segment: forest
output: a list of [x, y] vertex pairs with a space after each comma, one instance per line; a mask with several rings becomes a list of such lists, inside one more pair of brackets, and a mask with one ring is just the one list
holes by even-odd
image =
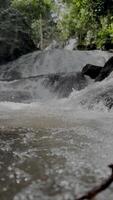
[[78, 46], [76, 47], [79, 49], [97, 49], [108, 50], [113, 48], [113, 0], [40, 0], [0, 0], [1, 10], [8, 8], [6, 7], [11, 7], [15, 8], [20, 11], [20, 13], [24, 15], [31, 29], [31, 34], [32, 38], [37, 46], [43, 49], [54, 40], [57, 41], [63, 45], [71, 38], [76, 38]]

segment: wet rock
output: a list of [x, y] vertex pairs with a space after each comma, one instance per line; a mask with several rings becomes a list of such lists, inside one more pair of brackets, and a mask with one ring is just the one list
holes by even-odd
[[30, 102], [35, 101], [40, 99], [47, 100], [55, 96], [61, 98], [68, 97], [73, 90], [73, 89], [78, 90], [80, 90], [84, 88], [88, 85], [88, 79], [79, 72], [71, 72], [69, 73], [58, 73], [52, 74], [40, 75], [23, 78], [17, 79], [19, 80], [12, 81], [9, 79], [4, 79], [4, 81], [1, 81], [0, 84], [0, 101], [23, 102]]
[[8, 9], [1, 11], [0, 16], [0, 64], [2, 64], [15, 59], [23, 55], [33, 51], [37, 49], [36, 48], [31, 38], [30, 37], [30, 29], [24, 18], [22, 14], [20, 14], [17, 10], [12, 8], [8, 8]]
[[82, 71], [83, 76], [84, 75], [88, 75], [89, 76], [93, 79], [95, 79], [99, 74], [102, 68], [101, 66], [98, 66], [90, 64], [86, 64], [83, 68]]
[[103, 88], [101, 84], [100, 86], [95, 88], [95, 86], [94, 86], [88, 90], [84, 96], [85, 97], [81, 99], [80, 102], [81, 105], [89, 109], [93, 109], [94, 111], [95, 107], [97, 110], [97, 108], [101, 110], [105, 109], [105, 106], [109, 111], [112, 107], [113, 109], [113, 91], [112, 82], [109, 83], [103, 86], [106, 86], [104, 87]]
[[63, 73], [53, 74], [46, 76], [44, 82], [43, 80], [43, 85], [50, 90], [50, 92], [57, 94], [57, 96], [61, 98], [64, 97], [68, 97], [73, 90], [73, 89], [78, 90], [80, 90], [84, 88], [88, 85], [88, 81], [87, 80], [82, 73], [78, 72], [74, 72], [70, 73]]
[[110, 74], [113, 70], [113, 57], [111, 57], [105, 64], [104, 66], [97, 77], [95, 81], [101, 81], [110, 75]]
[[30, 93], [26, 91], [17, 91], [11, 90], [13, 91], [9, 90], [11, 91], [5, 90], [7, 91], [3, 90], [5, 91], [0, 91], [0, 102], [3, 101], [18, 102], [18, 103], [27, 102], [27, 103], [32, 101], [32, 97]]
[[[18, 72], [18, 70], [14, 70], [10, 71], [5, 71], [4, 76], [4, 81], [11, 81], [21, 79], [21, 74], [22, 73]], [[7, 78], [8, 76], [8, 80]], [[6, 78], [6, 79], [5, 80], [5, 78]]]
[[7, 63], [0, 66], [0, 80], [7, 79], [13, 80], [13, 77], [14, 77], [15, 80], [15, 76], [12, 76], [11, 77], [12, 72], [17, 72], [17, 76], [23, 78], [31, 76], [42, 75], [46, 74], [63, 73], [61, 72], [67, 73], [81, 71], [82, 68], [88, 63], [99, 66], [104, 66], [106, 59], [110, 58], [112, 55], [112, 53], [98, 50], [96, 51], [71, 51], [64, 49], [52, 49], [50, 50], [40, 51], [36, 51], [22, 56], [16, 60]]

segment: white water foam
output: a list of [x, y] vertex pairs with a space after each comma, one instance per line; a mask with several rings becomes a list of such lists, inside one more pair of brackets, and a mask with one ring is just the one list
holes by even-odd
[[0, 79], [4, 78], [4, 71], [5, 73], [5, 78], [10, 77], [12, 71], [14, 72], [16, 71], [21, 74], [21, 77], [26, 77], [39, 75], [44, 74], [57, 73], [62, 72], [69, 73], [67, 72], [79, 71], [87, 64], [91, 64], [96, 65], [103, 66], [108, 59], [112, 56], [112, 53], [110, 53], [106, 51], [101, 51], [97, 50], [93, 51], [81, 51], [75, 50], [77, 51], [72, 51], [61, 49], [54, 49], [42, 52], [36, 52], [29, 54], [23, 56], [15, 61], [11, 62], [6, 65], [1, 66], [0, 71]]
[[80, 91], [77, 91], [73, 90], [73, 91], [69, 97], [67, 98], [60, 99], [56, 98], [49, 99], [45, 101], [38, 100], [37, 102], [33, 102], [28, 104], [21, 103], [5, 102], [1, 102], [0, 105], [0, 119], [3, 124], [2, 118], [4, 120], [6, 116], [7, 122], [4, 123], [6, 123], [17, 126], [31, 126], [40, 127], [40, 125], [48, 128], [49, 126], [51, 127], [56, 125], [56, 127], [75, 126], [78, 122], [83, 124], [85, 120], [98, 119], [106, 119], [107, 117], [112, 119], [113, 115], [112, 108], [110, 111], [108, 108], [105, 104], [105, 101], [103, 95], [105, 92], [105, 95], [109, 95], [108, 98], [113, 97], [111, 88], [112, 90], [113, 80], [111, 75], [110, 77], [109, 77], [103, 81], [98, 83], [94, 83], [90, 85], [86, 88]]
[[[32, 103], [26, 104], [22, 103], [2, 102], [0, 104], [0, 116], [1, 124], [7, 125], [28, 126], [33, 126], [40, 127], [49, 127], [55, 126], [59, 127], [68, 126], [75, 126], [76, 122], [81, 121], [92, 118], [103, 118], [103, 112], [105, 116], [112, 115], [112, 111], [111, 107], [113, 95], [112, 86], [113, 85], [112, 74], [102, 82], [98, 83], [91, 82], [85, 89], [78, 91], [73, 90], [69, 97], [61, 99], [59, 99], [47, 89], [42, 85], [43, 79], [38, 78], [34, 79], [24, 79], [19, 81], [5, 82], [1, 82], [0, 86], [0, 90], [6, 93], [1, 93], [1, 96], [9, 93], [9, 101], [17, 95], [17, 99], [23, 97], [24, 93], [28, 93], [31, 97]], [[9, 63], [10, 67], [16, 68], [18, 64], [18, 70], [24, 74], [33, 75], [37, 73], [39, 74], [54, 73], [64, 71], [66, 72], [75, 71], [79, 69], [87, 63], [90, 63], [99, 65], [103, 65], [105, 62], [112, 54], [107, 52], [99, 51], [77, 51], [73, 52], [64, 50], [56, 50], [52, 51], [46, 51], [42, 53], [38, 53], [36, 52], [32, 54], [26, 55], [16, 61]], [[6, 117], [7, 122], [3, 121]]]

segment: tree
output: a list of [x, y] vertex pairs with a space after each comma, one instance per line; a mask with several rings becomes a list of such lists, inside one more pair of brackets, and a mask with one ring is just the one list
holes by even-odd
[[32, 24], [32, 20], [37, 19], [41, 18], [40, 17], [40, 14], [44, 20], [45, 19], [49, 17], [50, 17], [50, 13], [52, 8], [52, 0], [26, 0], [22, 1], [24, 0], [12, 0], [12, 6], [18, 9], [22, 13], [26, 16], [30, 23], [31, 22]]
[[[61, 30], [61, 32], [63, 35], [65, 30], [65, 38], [74, 37], [78, 37], [79, 41], [79, 44], [85, 44], [83, 45], [94, 44], [94, 43], [99, 47], [103, 47], [104, 43], [108, 42], [108, 37], [112, 43], [113, 38], [113, 0], [63, 0], [61, 1], [67, 5], [67, 12], [63, 14], [63, 15], [59, 23], [59, 27]], [[105, 22], [105, 27], [104, 25]]]
[[10, 6], [11, 1], [9, 0], [0, 0], [0, 9], [4, 9]]
[[46, 45], [43, 43], [48, 36], [49, 36], [52, 29], [50, 31], [50, 28], [48, 34], [49, 35], [45, 34], [45, 32], [47, 33], [48, 32], [44, 29], [48, 29], [46, 25], [47, 24], [49, 28], [51, 26], [52, 16], [51, 14], [54, 6], [54, 1], [52, 0], [23, 0], [12, 0], [12, 6], [19, 10], [26, 18], [32, 29], [32, 36], [34, 41], [39, 44], [41, 49], [43, 48], [41, 47]]

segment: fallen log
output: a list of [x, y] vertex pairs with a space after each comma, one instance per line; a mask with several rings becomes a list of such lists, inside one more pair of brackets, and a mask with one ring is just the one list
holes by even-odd
[[82, 196], [78, 198], [74, 199], [77, 200], [92, 200], [100, 193], [104, 190], [108, 188], [111, 184], [113, 181], [113, 164], [112, 164], [108, 166], [111, 170], [112, 172], [110, 176], [99, 185], [95, 187]]

